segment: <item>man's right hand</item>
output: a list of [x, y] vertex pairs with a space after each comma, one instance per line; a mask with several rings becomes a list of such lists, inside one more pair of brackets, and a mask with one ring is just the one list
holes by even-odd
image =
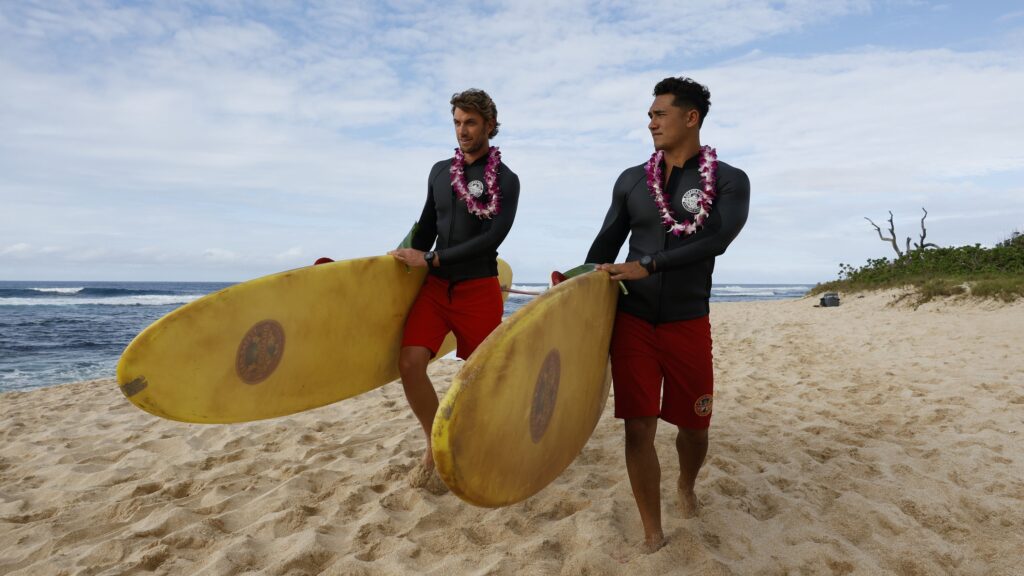
[[426, 262], [424, 259], [424, 252], [413, 248], [400, 248], [387, 253], [391, 256], [410, 267], [426, 267]]
[[631, 261], [626, 263], [614, 264], [601, 264], [597, 266], [597, 270], [607, 271], [610, 275], [610, 280], [614, 281], [631, 280], [637, 280], [649, 276], [649, 272], [636, 261]]

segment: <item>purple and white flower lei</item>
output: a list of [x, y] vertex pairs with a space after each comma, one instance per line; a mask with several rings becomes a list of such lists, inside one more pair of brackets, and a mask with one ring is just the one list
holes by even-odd
[[468, 190], [464, 170], [465, 165], [464, 155], [460, 148], [456, 148], [450, 171], [450, 181], [459, 199], [463, 200], [469, 212], [481, 219], [489, 219], [497, 215], [500, 211], [500, 188], [498, 182], [497, 172], [501, 159], [499, 148], [491, 146], [489, 150], [489, 156], [485, 168], [484, 179], [490, 198], [486, 204], [473, 197]]
[[693, 221], [688, 220], [678, 221], [672, 213], [670, 204], [666, 199], [662, 187], [662, 171], [661, 166], [665, 152], [660, 150], [654, 153], [645, 166], [646, 181], [652, 197], [659, 211], [663, 223], [666, 227], [666, 231], [676, 236], [689, 235], [701, 229], [707, 217], [716, 196], [716, 181], [718, 164], [716, 150], [707, 145], [700, 147], [699, 166], [699, 172], [702, 185], [698, 202], [700, 208]]

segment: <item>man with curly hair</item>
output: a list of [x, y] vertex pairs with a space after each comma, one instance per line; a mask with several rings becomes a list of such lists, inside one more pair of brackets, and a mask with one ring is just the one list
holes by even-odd
[[[664, 545], [660, 499], [660, 466], [654, 443], [659, 418], [677, 427], [676, 445], [680, 468], [677, 488], [682, 517], [694, 517], [698, 511], [694, 485], [706, 455], [713, 399], [712, 347], [709, 317], [709, 302], [715, 258], [723, 253], [746, 222], [749, 203], [749, 180], [743, 171], [718, 160], [714, 149], [701, 145], [700, 129], [711, 105], [708, 88], [688, 78], [666, 78], [655, 86], [648, 116], [655, 152], [647, 163], [625, 169], [614, 185], [611, 206], [586, 259], [609, 273], [612, 281], [624, 281], [630, 294], [620, 297], [610, 348], [615, 396], [615, 416], [625, 420], [625, 455], [627, 471], [645, 532], [645, 549], [653, 552]], [[613, 264], [626, 237], [630, 238], [626, 262]]]
[[502, 320], [503, 304], [498, 281], [497, 250], [509, 232], [514, 221], [519, 195], [519, 178], [502, 162], [499, 149], [489, 144], [499, 131], [496, 106], [490, 96], [482, 90], [470, 89], [452, 96], [450, 101], [458, 146], [453, 157], [438, 161], [429, 172], [427, 197], [410, 247], [388, 253], [408, 266], [428, 268], [428, 275], [406, 320], [399, 362], [399, 368], [406, 397], [425, 434], [427, 445], [422, 459], [410, 476], [411, 485], [437, 491], [444, 488], [436, 474], [431, 449], [431, 430], [439, 402], [426, 370], [450, 330], [456, 336], [458, 357], [466, 359]]

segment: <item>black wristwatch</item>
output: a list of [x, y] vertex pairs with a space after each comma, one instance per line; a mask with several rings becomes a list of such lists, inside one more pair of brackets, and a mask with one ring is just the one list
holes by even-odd
[[655, 274], [655, 269], [656, 264], [653, 257], [649, 255], [645, 255], [638, 260], [639, 264], [650, 274]]
[[426, 262], [428, 268], [433, 268], [433, 262], [435, 258], [436, 254], [434, 251], [428, 251], [423, 254], [423, 256]]

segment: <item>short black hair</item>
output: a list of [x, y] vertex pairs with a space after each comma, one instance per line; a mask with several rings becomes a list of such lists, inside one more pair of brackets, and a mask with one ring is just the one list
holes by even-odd
[[672, 105], [687, 109], [696, 109], [699, 114], [699, 128], [710, 110], [710, 92], [707, 87], [687, 77], [668, 77], [657, 83], [653, 91], [655, 97], [671, 93], [674, 97]]

